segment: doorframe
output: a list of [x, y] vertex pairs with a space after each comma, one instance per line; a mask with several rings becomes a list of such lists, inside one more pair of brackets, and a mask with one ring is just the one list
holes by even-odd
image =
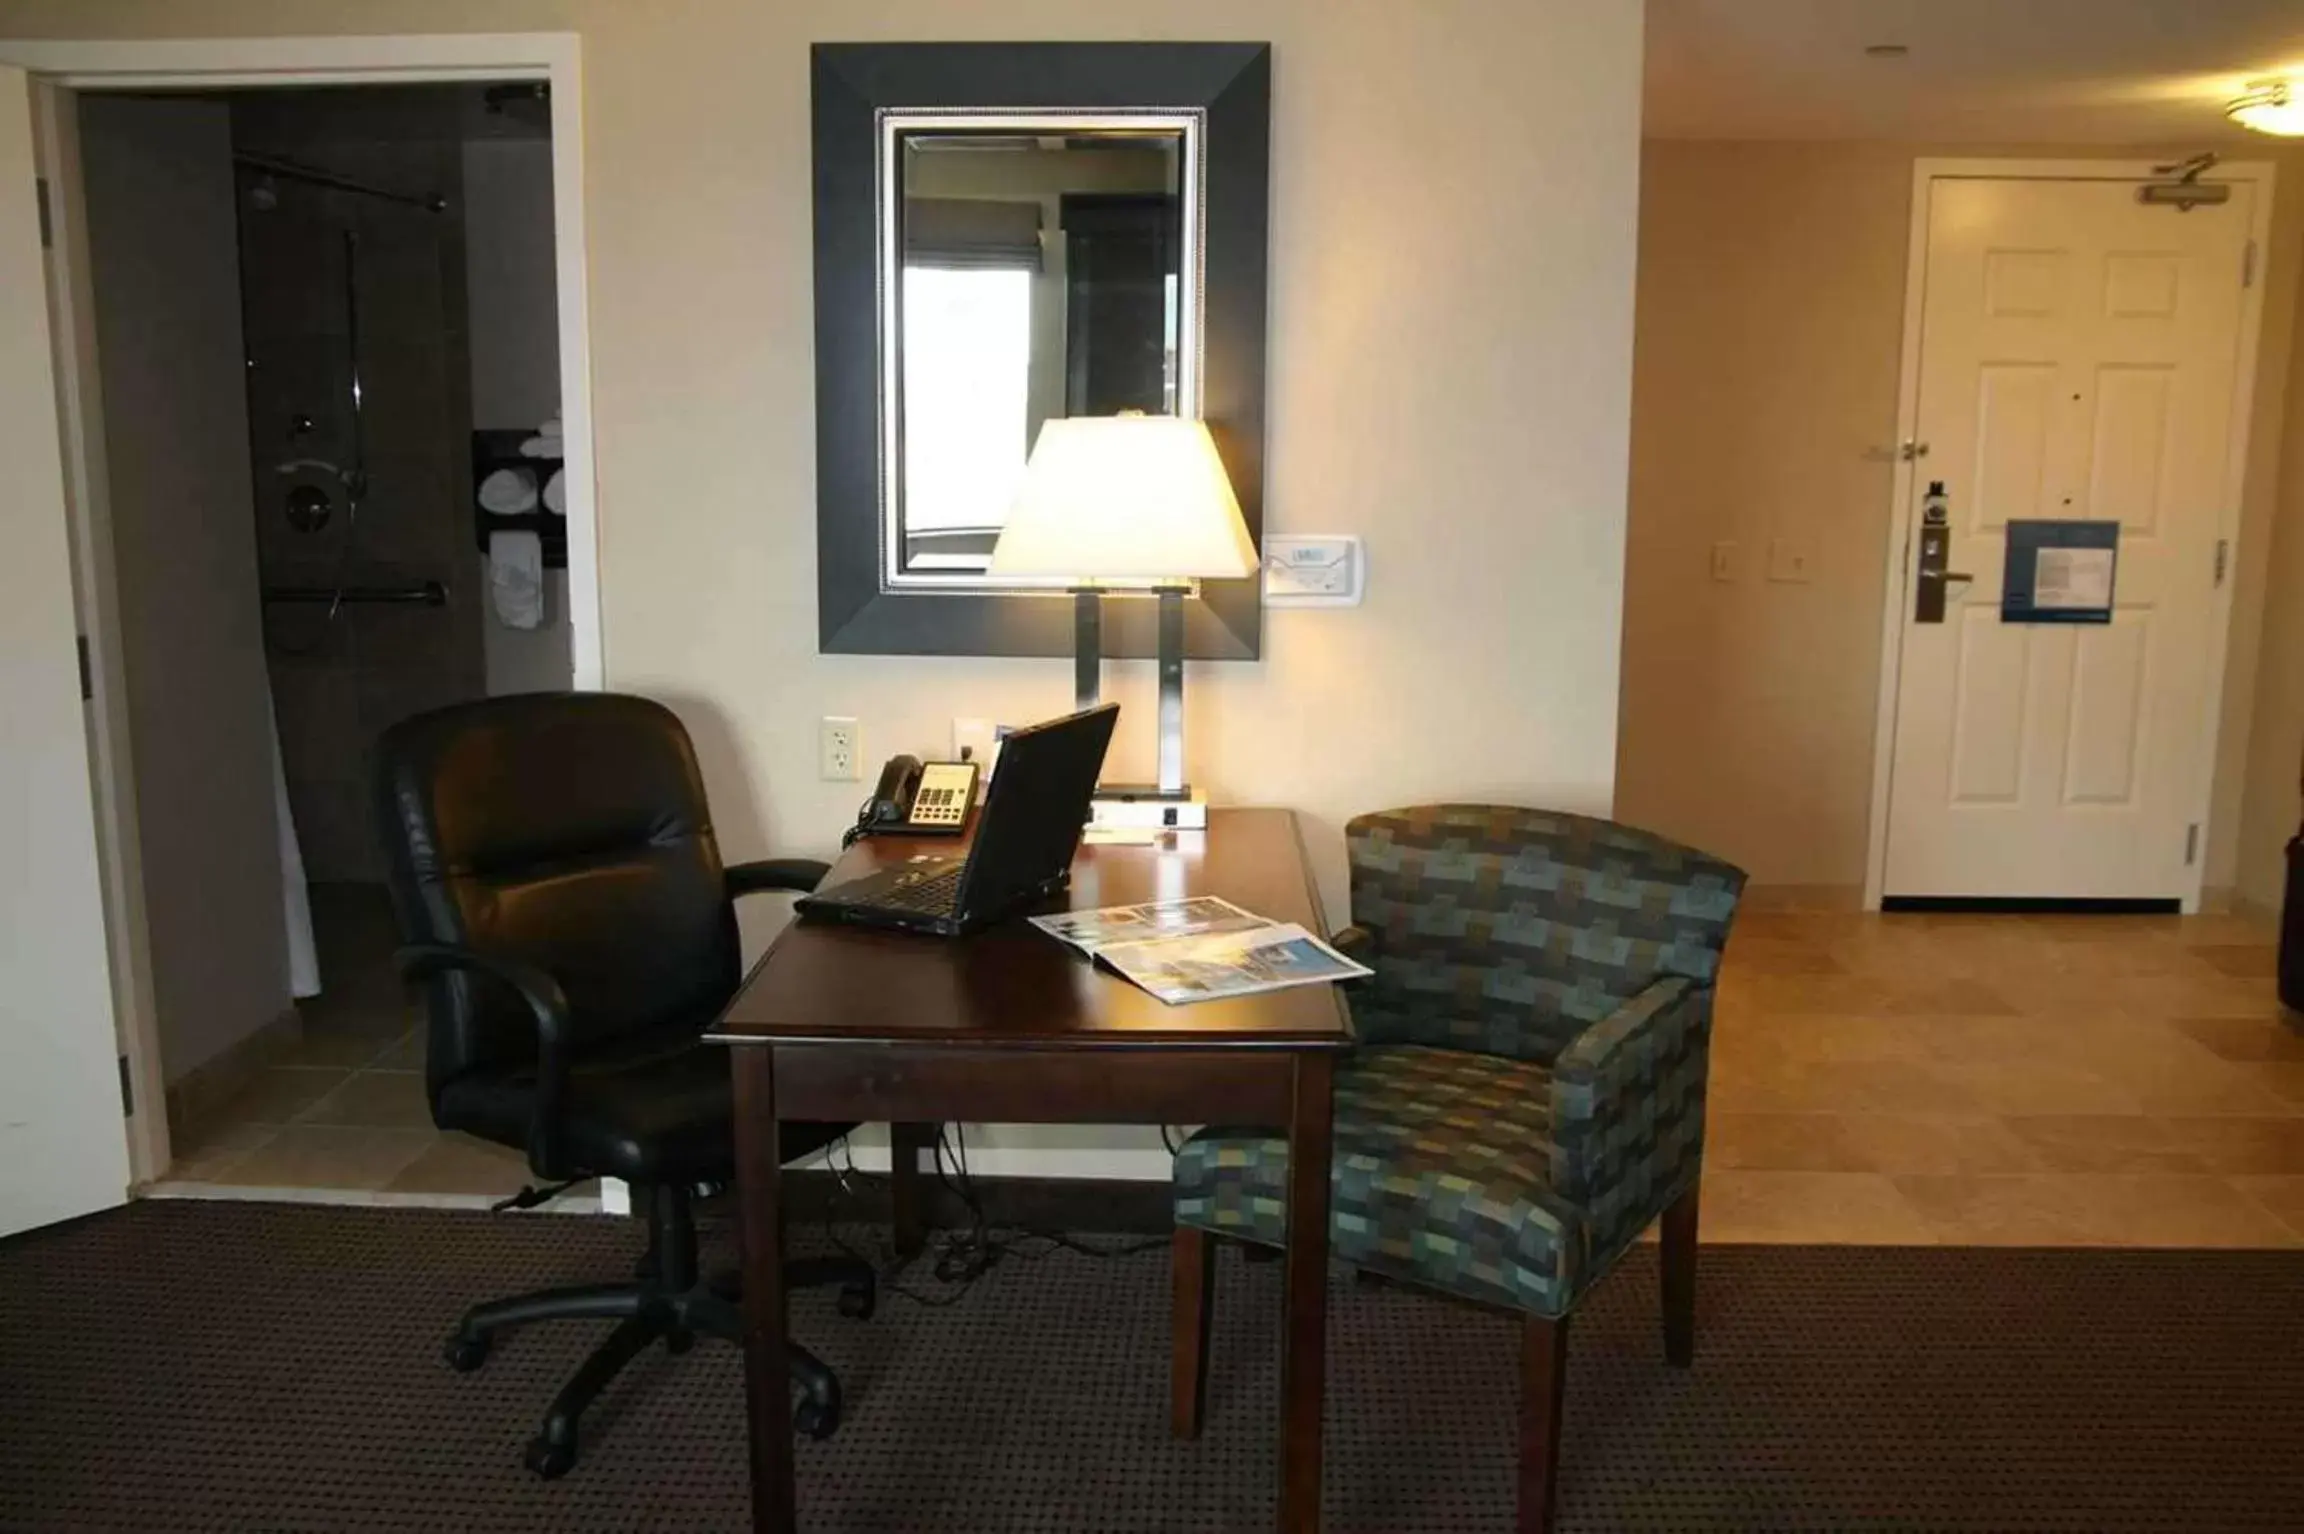
[[50, 183], [54, 254], [50, 291], [59, 316], [57, 386], [63, 412], [66, 491], [79, 620], [90, 650], [92, 763], [118, 1039], [139, 1111], [127, 1122], [131, 1177], [138, 1186], [163, 1177], [171, 1161], [141, 866], [135, 854], [135, 787], [128, 749], [118, 590], [113, 580], [100, 392], [88, 299], [84, 212], [71, 124], [59, 121], [73, 93], [128, 90], [231, 90], [272, 87], [540, 80], [550, 84], [555, 245], [572, 685], [582, 691], [605, 687], [585, 223], [581, 43], [575, 32], [126, 40], [0, 40], [0, 61], [32, 74], [41, 171]]
[[[1883, 897], [1902, 649], [1912, 594], [1904, 566], [1925, 461], [1902, 461], [1901, 444], [1916, 440], [1932, 182], [1963, 179], [2137, 182], [2163, 178], [2152, 160], [1929, 157], [1914, 160], [1897, 412], [1898, 460], [1891, 478], [1889, 535], [1885, 552], [1885, 579], [1863, 909], [1879, 910]], [[2239, 570], [2241, 521], [2267, 283], [2262, 265], [2269, 255], [2277, 170], [2269, 160], [2219, 163], [2203, 180], [2249, 185], [2255, 190], [2249, 234], [2258, 256], [2257, 279], [2244, 291], [2219, 532], [2230, 548], [2229, 570]], [[2237, 578], [2228, 578], [2214, 590], [2210, 627], [2212, 649], [2192, 792], [2202, 841], [2180, 901], [2186, 915], [2199, 911], [2205, 877], [2215, 771]]]

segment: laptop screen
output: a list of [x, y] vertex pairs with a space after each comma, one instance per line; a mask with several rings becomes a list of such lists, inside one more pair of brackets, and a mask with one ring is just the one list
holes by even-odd
[[955, 902], [955, 913], [963, 917], [994, 909], [1065, 876], [1074, 860], [1119, 711], [1118, 704], [1106, 704], [1015, 732], [1003, 742]]

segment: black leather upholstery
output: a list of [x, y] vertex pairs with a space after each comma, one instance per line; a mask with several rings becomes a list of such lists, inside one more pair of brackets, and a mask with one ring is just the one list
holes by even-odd
[[[427, 1084], [436, 1123], [527, 1150], [541, 1177], [605, 1174], [640, 1183], [722, 1181], [733, 1175], [732, 1100], [726, 1051], [697, 1039], [738, 986], [740, 955], [731, 895], [756, 888], [808, 888], [824, 866], [796, 861], [723, 868], [698, 767], [686, 730], [666, 707], [637, 697], [589, 693], [501, 697], [425, 714], [387, 730], [378, 747], [377, 789], [392, 897], [406, 938], [509, 962], [558, 984], [560, 1053], [540, 1047], [540, 1013], [516, 988], [461, 964], [433, 966], [428, 985]], [[785, 1126], [786, 1159], [822, 1145], [848, 1126]]]

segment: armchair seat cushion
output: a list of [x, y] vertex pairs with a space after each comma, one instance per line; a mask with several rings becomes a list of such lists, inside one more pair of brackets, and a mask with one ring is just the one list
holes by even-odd
[[[1589, 1277], [1589, 1239], [1583, 1213], [1554, 1192], [1550, 1117], [1553, 1094], [1550, 1070], [1539, 1064], [1456, 1050], [1408, 1046], [1364, 1048], [1339, 1064], [1335, 1083], [1330, 1242], [1333, 1256], [1354, 1266], [1470, 1299], [1548, 1315], [1562, 1315]], [[1210, 1127], [1190, 1137], [1175, 1160], [1176, 1219], [1181, 1223], [1264, 1244], [1285, 1244], [1285, 1134], [1263, 1129]]]

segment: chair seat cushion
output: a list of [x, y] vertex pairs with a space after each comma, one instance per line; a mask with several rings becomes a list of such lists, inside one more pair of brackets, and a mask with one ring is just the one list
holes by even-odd
[[[1467, 1298], [1547, 1315], [1562, 1315], [1583, 1284], [1587, 1243], [1580, 1211], [1554, 1194], [1550, 1183], [1550, 1073], [1541, 1065], [1468, 1052], [1422, 1047], [1363, 1048], [1339, 1065], [1335, 1081], [1330, 1235], [1332, 1255], [1351, 1265]], [[1210, 1127], [1188, 1139], [1175, 1161], [1176, 1218], [1181, 1223], [1265, 1244], [1285, 1243], [1285, 1135], [1264, 1129]]]
[[[571, 1162], [588, 1174], [611, 1176], [635, 1183], [728, 1181], [734, 1174], [733, 1091], [728, 1047], [703, 1043], [693, 1028], [635, 1036], [589, 1052], [571, 1068], [564, 1105], [565, 1141]], [[473, 1072], [443, 1084], [435, 1098], [435, 1120], [441, 1127], [466, 1131], [498, 1143], [525, 1149], [536, 1089], [532, 1072]], [[829, 1142], [849, 1126], [785, 1123], [779, 1140], [782, 1159], [789, 1161]]]

